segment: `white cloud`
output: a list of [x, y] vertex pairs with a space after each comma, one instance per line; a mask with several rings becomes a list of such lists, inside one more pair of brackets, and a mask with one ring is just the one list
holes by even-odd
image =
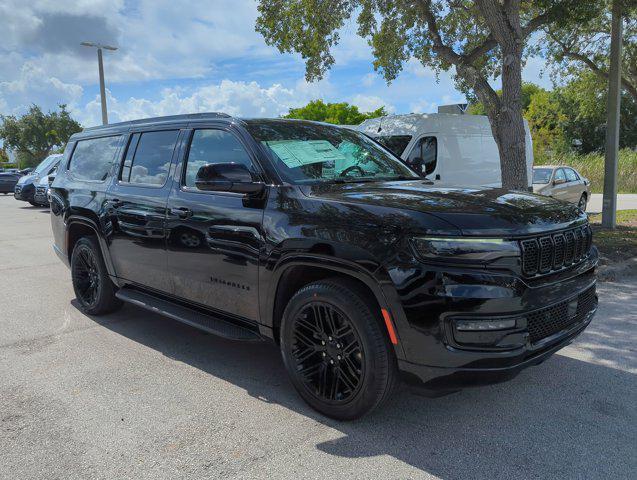
[[[162, 91], [158, 100], [132, 97], [122, 101], [112, 96], [109, 90], [107, 94], [107, 102], [110, 122], [116, 122], [148, 117], [188, 113], [217, 111], [243, 117], [275, 117], [287, 113], [289, 108], [301, 106], [314, 98], [312, 89], [307, 87], [301, 80], [295, 88], [286, 88], [277, 83], [265, 88], [254, 81], [250, 82], [223, 80], [219, 83], [207, 85], [189, 91], [182, 88], [169, 88]], [[99, 95], [84, 107], [73, 111], [85, 126], [98, 125], [101, 121], [101, 107]]]
[[357, 106], [361, 112], [370, 112], [377, 109], [384, 106], [386, 110], [389, 114], [395, 111], [394, 106], [389, 103], [378, 96], [373, 95], [369, 95], [357, 94], [352, 98], [350, 103]]
[[379, 75], [375, 72], [369, 72], [363, 76], [361, 80], [361, 84], [366, 87], [371, 87], [376, 81]]
[[62, 81], [56, 77], [48, 76], [44, 70], [31, 62], [27, 62], [17, 71], [12, 80], [0, 81], [0, 112], [7, 114], [19, 114], [29, 105], [34, 103], [41, 106], [45, 110], [56, 108], [57, 104], [66, 103], [72, 108], [80, 101], [84, 89], [79, 85]]

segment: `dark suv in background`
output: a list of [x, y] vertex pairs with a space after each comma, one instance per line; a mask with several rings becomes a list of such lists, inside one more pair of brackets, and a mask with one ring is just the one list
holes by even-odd
[[507, 380], [527, 366], [538, 364], [583, 332], [597, 308], [595, 269], [598, 259], [585, 213], [575, 206], [532, 194], [495, 189], [433, 188], [386, 149], [358, 132], [319, 123], [278, 119], [236, 119], [223, 114], [200, 114], [149, 119], [88, 129], [71, 137], [50, 192], [55, 251], [70, 267], [78, 303], [87, 314], [98, 315], [115, 311], [123, 300], [233, 340], [271, 339], [278, 344], [294, 387], [313, 408], [336, 419], [354, 419], [372, 410], [388, 398], [399, 377], [426, 390], [448, 392], [469, 385]]

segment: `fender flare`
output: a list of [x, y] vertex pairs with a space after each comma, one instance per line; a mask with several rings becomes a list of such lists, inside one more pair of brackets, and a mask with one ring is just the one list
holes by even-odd
[[[367, 286], [376, 300], [380, 308], [389, 311], [395, 328], [397, 321], [397, 316], [403, 315], [402, 309], [393, 308], [395, 296], [391, 294], [392, 283], [388, 276], [384, 279], [380, 265], [372, 272], [365, 270], [358, 264], [351, 261], [319, 254], [301, 254], [295, 252], [281, 258], [272, 270], [268, 288], [263, 298], [261, 312], [261, 322], [269, 329], [274, 329], [274, 314], [276, 298], [281, 279], [286, 271], [297, 266], [316, 267], [354, 278]], [[393, 346], [398, 359], [403, 359], [405, 354], [399, 338], [397, 344]], [[392, 298], [388, 300], [388, 292]]]
[[103, 236], [96, 222], [89, 218], [83, 216], [71, 215], [66, 219], [66, 240], [67, 254], [69, 258], [69, 263], [72, 252], [69, 249], [69, 234], [72, 224], [80, 224], [90, 228], [95, 232], [104, 262], [110, 277], [116, 278], [115, 270], [112, 261], [106, 240]]

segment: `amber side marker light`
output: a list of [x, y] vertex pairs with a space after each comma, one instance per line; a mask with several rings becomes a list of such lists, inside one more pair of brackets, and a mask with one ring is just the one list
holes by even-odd
[[397, 345], [398, 342], [391, 317], [389, 313], [386, 309], [382, 308], [381, 310], [384, 321], [389, 335], [390, 340], [393, 345]]

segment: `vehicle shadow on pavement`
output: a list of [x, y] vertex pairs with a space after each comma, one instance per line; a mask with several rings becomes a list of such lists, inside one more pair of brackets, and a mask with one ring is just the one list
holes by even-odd
[[225, 340], [127, 304], [116, 314], [92, 319], [104, 327], [176, 360], [233, 383], [261, 401], [280, 405], [342, 433], [341, 438], [316, 444], [316, 449], [337, 457], [354, 458], [388, 455], [430, 474], [446, 479], [536, 477], [592, 478], [597, 477], [628, 478], [637, 468], [634, 449], [637, 439], [637, 411], [635, 404], [637, 376], [625, 371], [579, 360], [558, 354], [538, 366], [530, 368], [508, 383], [466, 390], [449, 396], [432, 399], [417, 396], [404, 388], [382, 409], [356, 422], [340, 422], [325, 418], [312, 410], [300, 399], [289, 382], [276, 346], [268, 342], [244, 343]]

